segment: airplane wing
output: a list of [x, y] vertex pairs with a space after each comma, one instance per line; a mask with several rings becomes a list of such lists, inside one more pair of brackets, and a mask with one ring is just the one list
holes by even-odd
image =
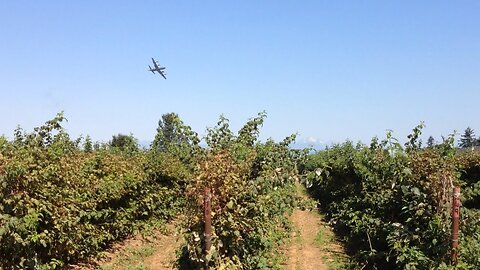
[[162, 76], [166, 81], [167, 77], [165, 71], [161, 70], [157, 70], [158, 74], [162, 75]]
[[152, 58], [151, 58], [154, 65], [155, 69], [159, 69], [158, 63]]

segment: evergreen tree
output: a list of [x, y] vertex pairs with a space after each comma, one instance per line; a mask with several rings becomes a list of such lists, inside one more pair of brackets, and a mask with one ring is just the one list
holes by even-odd
[[430, 136], [427, 141], [427, 146], [428, 148], [432, 148], [435, 144], [435, 141], [433, 137], [431, 136]]
[[175, 148], [180, 147], [189, 147], [198, 145], [199, 141], [196, 133], [192, 131], [190, 127], [184, 124], [183, 122], [176, 113], [168, 113], [163, 115], [162, 114], [162, 119], [158, 123], [157, 133], [154, 140], [152, 144], [152, 149], [162, 152], [168, 151], [168, 148], [173, 147]]
[[132, 134], [128, 135], [120, 134], [116, 135], [113, 135], [112, 139], [109, 143], [109, 146], [113, 148], [119, 149], [129, 154], [132, 154], [139, 151], [139, 147], [137, 141]]
[[84, 147], [84, 151], [87, 152], [92, 152], [93, 148], [93, 144], [90, 136], [88, 135], [87, 134], [83, 147]]
[[474, 134], [474, 130], [469, 127], [467, 127], [467, 128], [462, 136], [461, 136], [459, 144], [459, 147], [464, 148], [475, 147], [473, 146], [477, 145], [477, 139], [476, 139]]
[[181, 162], [183, 170], [177, 171], [177, 173], [181, 179], [187, 179], [194, 170], [197, 163], [197, 152], [201, 149], [197, 133], [192, 130], [190, 126], [184, 124], [183, 122], [176, 113], [169, 113], [161, 115], [162, 117], [158, 123], [157, 133], [152, 144], [149, 152], [151, 155], [152, 166], [157, 166], [163, 162], [164, 156], [168, 156], [169, 160], [175, 160]]

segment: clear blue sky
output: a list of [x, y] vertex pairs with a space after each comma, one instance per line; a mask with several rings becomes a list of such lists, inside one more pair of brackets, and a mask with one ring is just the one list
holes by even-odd
[[[264, 110], [269, 114], [261, 133], [262, 138], [272, 137], [277, 140], [297, 131], [300, 135], [299, 141], [341, 142], [348, 138], [367, 142], [375, 135], [383, 137], [386, 129], [392, 129], [397, 137], [402, 138], [422, 120], [426, 123], [425, 136], [433, 135], [437, 139], [456, 130], [461, 132], [469, 125], [480, 135], [480, 1], [186, 1], [19, 1], [0, 1], [0, 133], [11, 137], [17, 124], [28, 131], [41, 124], [63, 109], [69, 122], [65, 126], [73, 137], [89, 134], [94, 140], [109, 140], [113, 134], [132, 132], [139, 140], [152, 140], [161, 114], [175, 112], [196, 131], [202, 134], [207, 127], [215, 125], [221, 113], [230, 119], [233, 128], [237, 129], [249, 118]], [[147, 71], [151, 56], [167, 67], [167, 81]]]

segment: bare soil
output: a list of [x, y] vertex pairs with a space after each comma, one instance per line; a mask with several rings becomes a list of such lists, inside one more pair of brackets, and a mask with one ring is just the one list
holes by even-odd
[[167, 270], [176, 269], [174, 265], [177, 258], [176, 253], [182, 242], [182, 237], [177, 233], [174, 224], [168, 224], [166, 231], [162, 232], [158, 231], [153, 232], [151, 236], [145, 237], [139, 234], [115, 244], [108, 250], [103, 253], [102, 259], [93, 259], [90, 263], [86, 264], [71, 265], [65, 268], [69, 269], [80, 270], [95, 269], [116, 270], [139, 269], [162, 270]]
[[182, 242], [182, 238], [180, 234], [174, 232], [169, 235], [162, 235], [156, 243], [155, 248], [155, 252], [150, 256], [145, 259], [145, 265], [148, 269], [157, 270], [166, 270], [175, 269], [174, 264], [177, 258], [176, 253], [180, 246]]
[[[337, 241], [333, 232], [317, 209], [305, 210], [295, 209], [291, 217], [294, 228], [291, 237], [291, 243], [287, 248], [285, 253], [286, 259], [285, 269], [290, 270], [306, 270], [343, 269], [349, 257], [345, 255], [344, 247]], [[311, 200], [307, 194], [304, 187], [297, 183], [297, 193], [305, 200]]]
[[287, 249], [287, 263], [285, 268], [288, 270], [321, 270], [328, 269], [323, 261], [325, 254], [316, 243], [315, 240], [319, 231], [319, 216], [309, 211], [303, 211], [295, 208], [291, 218], [295, 228], [291, 238], [292, 240], [291, 246]]

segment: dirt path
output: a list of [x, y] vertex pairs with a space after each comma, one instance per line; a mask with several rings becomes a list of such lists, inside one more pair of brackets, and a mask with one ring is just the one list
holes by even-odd
[[177, 256], [176, 254], [182, 242], [182, 237], [174, 231], [169, 235], [164, 235], [157, 241], [155, 251], [153, 254], [145, 259], [145, 264], [148, 269], [155, 270], [164, 270], [177, 269], [173, 267]]
[[101, 264], [101, 268], [107, 270], [138, 269], [161, 270], [166, 270], [175, 269], [174, 264], [177, 257], [176, 253], [181, 244], [181, 236], [177, 233], [174, 224], [168, 224], [166, 232], [155, 232], [154, 237], [145, 238], [138, 236], [131, 240], [123, 244], [120, 252], [116, 251], [108, 262]]
[[176, 253], [182, 242], [182, 238], [177, 232], [174, 224], [168, 224], [165, 230], [153, 232], [151, 236], [143, 237], [140, 234], [113, 245], [113, 247], [104, 253], [101, 259], [95, 260], [92, 264], [74, 265], [67, 267], [67, 269], [82, 270], [96, 269], [107, 270], [169, 270], [174, 269], [174, 263], [177, 258]]
[[323, 261], [324, 254], [318, 245], [317, 245], [315, 240], [319, 231], [319, 216], [311, 212], [295, 209], [291, 218], [294, 225], [295, 229], [292, 235], [292, 244], [288, 250], [287, 257], [288, 255], [288, 262], [286, 266], [286, 270], [323, 270], [327, 268]]
[[[341, 269], [346, 257], [340, 244], [336, 241], [332, 230], [328, 227], [323, 218], [315, 209], [311, 211], [305, 210], [295, 209], [291, 217], [294, 228], [291, 239], [291, 243], [286, 252], [287, 260], [285, 267], [288, 270], [311, 270]], [[309, 200], [302, 187], [297, 186], [297, 190], [303, 198]]]

